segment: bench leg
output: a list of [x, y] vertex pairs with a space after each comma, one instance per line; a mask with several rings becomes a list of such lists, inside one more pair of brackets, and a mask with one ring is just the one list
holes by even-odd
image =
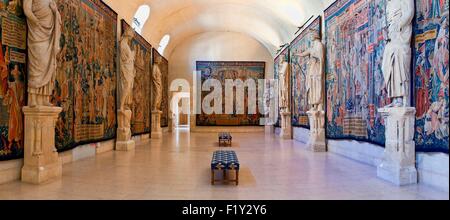
[[215, 185], [215, 172], [213, 169], [211, 172], [211, 184], [214, 185]]
[[223, 178], [225, 182], [227, 179], [227, 173], [225, 172], [227, 172], [225, 168], [223, 171]]
[[236, 170], [236, 186], [240, 185], [239, 184], [239, 170]]

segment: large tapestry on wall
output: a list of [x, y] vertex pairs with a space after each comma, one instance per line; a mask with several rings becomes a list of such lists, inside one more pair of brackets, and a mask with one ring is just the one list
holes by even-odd
[[414, 43], [415, 106], [417, 110], [416, 131], [416, 146], [418, 151], [444, 152], [449, 153], [449, 0], [442, 0], [424, 1], [416, 1], [415, 45]]
[[155, 65], [155, 61], [159, 56], [162, 60], [162, 62], [159, 67], [162, 75], [162, 82], [163, 90], [162, 94], [161, 111], [163, 112], [161, 116], [161, 127], [168, 127], [169, 125], [169, 81], [168, 77], [169, 73], [169, 65], [168, 60], [161, 55], [159, 53], [156, 49], [153, 49], [153, 65]]
[[[256, 88], [256, 98], [259, 99], [259, 79], [265, 79], [265, 62], [220, 62], [198, 61], [196, 64], [196, 69], [201, 75], [201, 85], [203, 85], [206, 80], [213, 79], [220, 81], [222, 88], [222, 112], [226, 113], [226, 103], [225, 98], [226, 84], [226, 80], [241, 80], [245, 82], [249, 79], [254, 80]], [[237, 114], [237, 107], [238, 103], [236, 100], [236, 96], [233, 95], [233, 114], [214, 114], [211, 115], [205, 114], [203, 110], [201, 114], [197, 115], [197, 119], [196, 122], [197, 126], [259, 126], [260, 124], [261, 113], [258, 104], [259, 104], [258, 100], [256, 103], [256, 114], [249, 114], [249, 104], [248, 93], [244, 92], [244, 102], [243, 104], [244, 114]], [[202, 92], [201, 97], [201, 104], [206, 96], [210, 94], [210, 92]], [[246, 88], [247, 92], [250, 89]]]
[[[138, 135], [148, 133], [150, 133], [151, 127], [151, 92], [152, 76], [151, 78], [152, 70], [151, 66], [152, 64], [152, 47], [142, 36], [135, 32], [135, 37], [132, 42], [132, 50], [134, 50], [136, 55], [135, 60], [135, 66], [136, 74], [133, 91], [133, 103], [131, 107], [132, 113], [133, 111], [131, 122], [131, 128], [133, 135]], [[132, 27], [123, 20], [121, 21], [122, 33], [123, 35], [125, 28], [130, 28]]]
[[[285, 60], [289, 60], [289, 47], [284, 48], [275, 59], [274, 62], [274, 78], [275, 80], [279, 80], [280, 79], [279, 75], [279, 71], [281, 66], [280, 62], [284, 59]], [[279, 112], [277, 121], [276, 122], [274, 126], [277, 127], [281, 127], [281, 112], [277, 105], [277, 107]]]
[[315, 33], [321, 35], [321, 17], [318, 17], [305, 29], [298, 35], [290, 45], [290, 63], [291, 69], [292, 91], [292, 125], [296, 127], [302, 127], [309, 128], [309, 121], [307, 113], [310, 109], [308, 102], [308, 98], [306, 88], [306, 79], [308, 68], [308, 58], [304, 57], [300, 57], [300, 53], [301, 54], [311, 47], [312, 43], [311, 39], [311, 35]]
[[0, 160], [16, 159], [23, 156], [24, 119], [22, 112], [22, 107], [26, 105], [26, 45], [27, 33], [26, 20], [22, 8], [21, 1], [13, 0], [2, 0], [0, 3], [0, 37], [1, 41], [0, 48]]
[[68, 150], [80, 144], [102, 141], [115, 138], [116, 134], [116, 94], [117, 72], [117, 14], [100, 0], [58, 0], [58, 7], [62, 17], [62, 23], [61, 52], [58, 58], [58, 70], [52, 102], [63, 109], [56, 126], [56, 146], [59, 151]]
[[381, 69], [382, 56], [386, 42], [386, 20], [385, 16], [386, 0], [338, 0], [325, 10], [325, 26], [327, 50], [326, 75], [327, 103], [327, 137], [331, 139], [352, 139], [366, 141], [384, 146], [385, 142], [385, 127], [383, 119], [378, 112], [378, 108], [385, 106], [389, 101], [385, 92], [383, 75]]

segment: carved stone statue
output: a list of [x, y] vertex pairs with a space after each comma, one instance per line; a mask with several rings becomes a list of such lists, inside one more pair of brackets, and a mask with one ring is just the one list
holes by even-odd
[[388, 31], [388, 42], [385, 48], [383, 58], [382, 69], [385, 81], [385, 84], [389, 98], [393, 99], [391, 104], [386, 107], [405, 107], [409, 106], [410, 96], [410, 75], [411, 53], [412, 21], [415, 13], [414, 0], [388, 0], [386, 9], [387, 13]]
[[28, 33], [28, 65], [29, 72], [28, 81], [29, 103], [29, 107], [44, 106], [52, 106], [49, 99], [53, 92], [57, 66], [57, 61], [56, 57], [60, 50], [61, 24], [61, 17], [56, 4], [54, 0], [23, 0], [23, 6], [24, 12], [27, 18], [27, 22], [29, 30]]
[[284, 58], [280, 60], [279, 67], [279, 77], [280, 83], [279, 87], [280, 97], [280, 108], [289, 108], [289, 82], [289, 64], [286, 58]]
[[300, 55], [300, 56], [304, 57], [309, 56], [309, 66], [307, 75], [306, 80], [306, 85], [308, 96], [308, 102], [312, 107], [313, 110], [318, 111], [323, 111], [323, 107], [324, 99], [323, 95], [324, 75], [325, 47], [321, 41], [319, 34], [315, 33], [312, 36], [312, 46], [307, 50]]
[[155, 64], [153, 68], [152, 80], [153, 82], [153, 92], [154, 96], [153, 101], [153, 111], [159, 111], [161, 110], [162, 96], [162, 76], [161, 71], [159, 65], [161, 64], [162, 60], [162, 58], [161, 57], [157, 57], [155, 61]]
[[414, 137], [415, 130], [414, 128], [416, 113], [416, 109], [409, 106], [411, 99], [410, 87], [411, 83], [410, 74], [410, 67], [412, 54], [411, 47], [411, 41], [413, 28], [412, 23], [415, 13], [415, 0], [388, 0], [386, 10], [388, 26], [388, 42], [384, 51], [382, 67], [388, 97], [392, 99], [392, 104], [378, 110], [379, 113], [383, 116], [386, 126], [385, 132], [386, 144], [382, 162], [379, 166], [377, 172], [378, 177], [400, 186], [418, 183], [418, 175], [416, 167], [416, 157]]
[[120, 68], [121, 75], [120, 80], [121, 89], [120, 106], [119, 106], [122, 111], [126, 110], [130, 110], [130, 106], [132, 102], [132, 94], [134, 85], [134, 81], [136, 74], [135, 65], [135, 52], [130, 48], [131, 41], [134, 37], [134, 31], [130, 28], [126, 28], [126, 29], [122, 36], [120, 43], [120, 52], [121, 50], [120, 59], [121, 59]]

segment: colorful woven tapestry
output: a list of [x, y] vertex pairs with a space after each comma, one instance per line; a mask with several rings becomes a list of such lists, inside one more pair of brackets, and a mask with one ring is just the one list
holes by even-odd
[[300, 53], [301, 54], [311, 47], [312, 43], [311, 39], [311, 35], [315, 33], [321, 35], [321, 17], [318, 17], [306, 28], [298, 35], [290, 45], [290, 58], [292, 85], [292, 125], [295, 127], [302, 127], [309, 128], [309, 121], [307, 113], [310, 109], [308, 102], [307, 91], [306, 86], [306, 79], [308, 68], [308, 63], [309, 59], [306, 57], [300, 57]]
[[118, 69], [117, 26], [117, 14], [100, 0], [57, 0], [62, 19], [61, 52], [58, 57], [58, 70], [52, 103], [63, 108], [56, 126], [56, 146], [59, 151], [69, 150], [81, 144], [91, 143], [116, 138], [116, 89]]

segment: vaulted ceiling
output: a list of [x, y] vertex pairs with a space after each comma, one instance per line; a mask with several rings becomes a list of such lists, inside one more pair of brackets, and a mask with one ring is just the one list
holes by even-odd
[[303, 24], [310, 16], [320, 14], [323, 10], [332, 0], [105, 0], [105, 2], [118, 12], [120, 17], [130, 22], [139, 6], [146, 4], [150, 6], [151, 10], [150, 17], [143, 30], [142, 35], [154, 45], [158, 45], [162, 37], [166, 34], [171, 35], [171, 41], [165, 52], [166, 56], [170, 56], [171, 52], [181, 43], [192, 36], [208, 32], [235, 32], [247, 35], [257, 40], [274, 55], [279, 46], [292, 40], [297, 27]]

